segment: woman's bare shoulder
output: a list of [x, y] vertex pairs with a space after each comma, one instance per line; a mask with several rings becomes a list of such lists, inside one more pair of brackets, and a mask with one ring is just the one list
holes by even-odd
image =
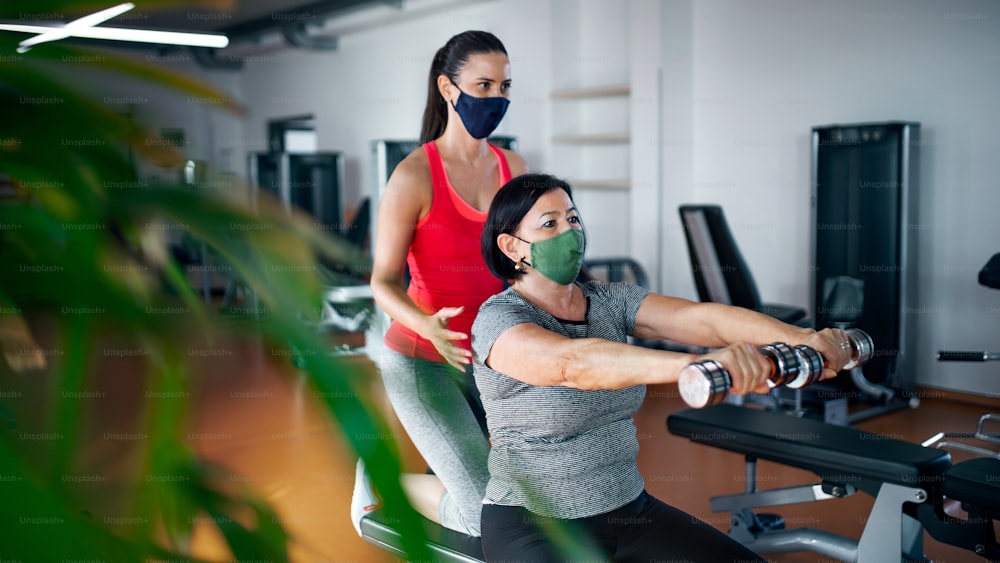
[[425, 189], [429, 195], [431, 188], [431, 175], [427, 156], [422, 147], [418, 147], [397, 164], [390, 177], [387, 184], [387, 189], [397, 189], [416, 190]]
[[500, 148], [507, 160], [512, 176], [517, 176], [522, 175], [528, 172], [528, 167], [526, 161], [521, 155], [511, 149]]

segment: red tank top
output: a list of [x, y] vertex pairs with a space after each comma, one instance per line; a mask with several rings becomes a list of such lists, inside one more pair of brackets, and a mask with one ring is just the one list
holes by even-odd
[[[416, 224], [407, 257], [410, 279], [407, 295], [424, 313], [431, 314], [444, 307], [465, 306], [462, 314], [451, 319], [448, 329], [469, 335], [469, 339], [454, 341], [457, 345], [467, 349], [471, 349], [471, 326], [480, 306], [489, 297], [503, 289], [503, 282], [492, 275], [486, 267], [481, 252], [480, 240], [487, 214], [472, 207], [454, 190], [448, 178], [435, 142], [431, 141], [423, 145], [430, 167], [433, 190], [431, 207], [426, 216]], [[438, 362], [445, 362], [431, 343], [400, 323], [392, 321], [384, 340], [389, 348], [409, 357]], [[497, 158], [499, 170], [499, 188], [511, 179], [510, 169], [502, 150], [489, 143], [491, 150]]]

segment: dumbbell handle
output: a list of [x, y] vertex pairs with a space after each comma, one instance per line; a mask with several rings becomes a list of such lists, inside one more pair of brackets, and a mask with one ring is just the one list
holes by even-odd
[[[782, 343], [774, 343], [762, 347], [758, 350], [770, 361], [772, 372], [769, 376], [768, 382], [771, 387], [784, 386], [797, 389], [812, 383], [819, 379], [827, 362], [818, 352], [808, 346], [800, 345], [792, 347]], [[731, 376], [723, 366], [714, 360], [706, 360], [688, 365], [679, 374], [678, 383], [680, 394], [687, 404], [695, 409], [724, 401], [732, 384]], [[847, 329], [847, 335], [851, 350], [851, 359], [843, 369], [851, 369], [867, 361], [872, 356], [873, 346], [870, 336], [858, 329]]]

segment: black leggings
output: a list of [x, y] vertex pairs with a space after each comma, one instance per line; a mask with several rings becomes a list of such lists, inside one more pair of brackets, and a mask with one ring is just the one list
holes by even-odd
[[766, 561], [722, 532], [684, 512], [667, 505], [643, 491], [635, 500], [620, 508], [601, 515], [571, 520], [563, 520], [538, 516], [521, 507], [485, 504], [482, 511], [482, 541], [487, 562], [511, 561], [524, 562], [542, 562], [603, 561], [647, 563], [655, 560], [720, 563], [762, 562]]

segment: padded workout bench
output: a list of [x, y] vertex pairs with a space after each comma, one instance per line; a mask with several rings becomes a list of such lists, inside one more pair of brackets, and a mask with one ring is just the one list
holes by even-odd
[[[714, 512], [732, 512], [730, 535], [760, 554], [810, 550], [839, 560], [863, 563], [908, 560], [923, 561], [923, 530], [939, 541], [967, 549], [989, 560], [1000, 560], [1000, 548], [994, 532], [993, 519], [1000, 519], [1000, 458], [976, 458], [953, 465], [949, 452], [815, 420], [793, 417], [786, 414], [726, 404], [699, 409], [686, 409], [670, 415], [667, 420], [668, 431], [693, 441], [746, 455], [747, 492], [711, 498]], [[754, 508], [841, 498], [860, 490], [876, 498], [860, 539], [855, 540], [824, 531], [807, 528], [785, 529], [752, 512]], [[756, 460], [763, 459], [813, 472], [821, 479], [817, 484], [758, 491], [756, 485]], [[970, 517], [964, 520], [951, 517], [944, 510], [946, 499], [960, 502]]]
[[[428, 548], [435, 562], [460, 563], [480, 563], [485, 560], [480, 539], [453, 531], [425, 519], [424, 526]], [[381, 509], [372, 512], [363, 517], [360, 525], [363, 539], [378, 547], [404, 559], [407, 557], [399, 531], [394, 528]]]

